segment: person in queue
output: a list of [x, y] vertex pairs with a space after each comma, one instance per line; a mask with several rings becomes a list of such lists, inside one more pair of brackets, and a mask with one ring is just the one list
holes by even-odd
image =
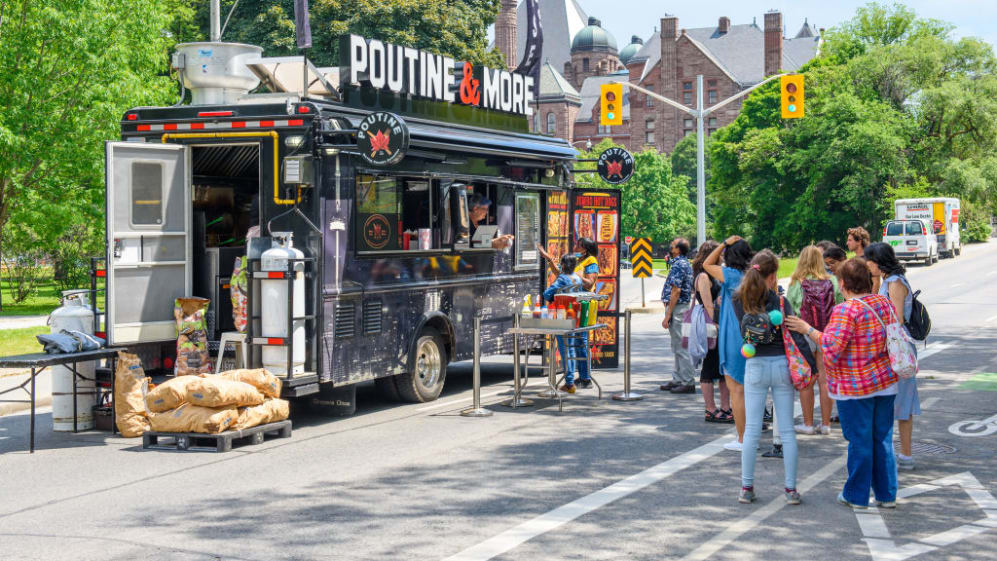
[[[472, 238], [479, 224], [486, 221], [489, 213], [491, 202], [485, 195], [476, 192], [469, 197], [468, 203], [471, 228], [470, 234]], [[494, 237], [491, 242], [492, 249], [502, 250], [512, 245], [514, 238], [513, 234], [505, 234]]]
[[[543, 293], [544, 301], [553, 302], [555, 294], [574, 292], [582, 289], [582, 278], [574, 272], [577, 264], [577, 257], [573, 254], [566, 254], [561, 257], [559, 270], [562, 271], [555, 280]], [[575, 393], [575, 375], [578, 370], [577, 361], [572, 360], [578, 356], [577, 347], [574, 343], [569, 347], [566, 343], [564, 336], [558, 335], [556, 339], [558, 348], [565, 371], [564, 383], [560, 389], [569, 393]]]
[[[791, 277], [786, 297], [794, 310], [798, 310], [802, 316], [809, 316], [815, 323], [814, 327], [819, 330], [824, 328], [834, 305], [843, 302], [843, 297], [838, 286], [837, 279], [826, 272], [821, 250], [816, 245], [806, 247], [800, 252], [796, 268]], [[810, 350], [815, 352], [818, 375], [816, 382], [819, 388], [821, 415], [821, 425], [815, 428], [814, 419], [815, 400], [812, 386], [799, 391], [803, 419], [803, 423], [795, 427], [797, 433], [809, 435], [818, 434], [829, 435], [833, 404], [828, 392], [825, 368], [819, 352], [816, 348], [816, 343], [809, 341]]]
[[[730, 393], [719, 367], [719, 348], [715, 346], [707, 352], [702, 362], [700, 376], [700, 384], [705, 407], [705, 422], [733, 423], [733, 416], [730, 406]], [[721, 284], [704, 271], [703, 264], [708, 256], [719, 246], [717, 242], [710, 240], [701, 244], [692, 263], [696, 301], [703, 306], [707, 316], [712, 322], [717, 323], [717, 303], [721, 290]], [[718, 409], [715, 398], [714, 382], [718, 382], [720, 395], [720, 406]]]
[[[725, 376], [726, 383], [731, 395], [731, 402], [737, 435], [737, 439], [724, 445], [725, 450], [741, 451], [745, 425], [744, 394], [744, 374], [745, 360], [740, 351], [742, 342], [739, 323], [731, 303], [753, 255], [750, 245], [739, 236], [735, 235], [730, 237], [710, 253], [703, 264], [704, 270], [712, 277], [721, 283], [721, 300], [718, 325], [718, 345], [721, 371]], [[724, 265], [720, 264], [722, 254]]]
[[[880, 279], [878, 294], [886, 297], [892, 302], [897, 319], [904, 323], [910, 319], [913, 299], [911, 286], [905, 276], [905, 267], [899, 263], [891, 246], [882, 242], [872, 244], [865, 249], [865, 259], [870, 272], [874, 278]], [[912, 453], [913, 416], [921, 413], [916, 377], [898, 379], [897, 395], [894, 407], [894, 417], [897, 421], [900, 438], [900, 452], [897, 456], [897, 468], [907, 470], [914, 469], [914, 461]], [[912, 345], [913, 350], [916, 356], [916, 346]]]
[[832, 245], [823, 251], [823, 259], [825, 266], [825, 271], [832, 276], [836, 276], [838, 268], [847, 260], [847, 254], [843, 249], [836, 245]]
[[752, 503], [756, 498], [753, 483], [758, 444], [760, 439], [767, 396], [771, 388], [775, 411], [774, 418], [781, 441], [784, 467], [785, 499], [788, 505], [798, 505], [801, 501], [796, 485], [798, 450], [793, 424], [795, 392], [789, 368], [788, 352], [800, 353], [812, 369], [817, 367], [813, 355], [803, 338], [795, 345], [787, 345], [786, 341], [791, 335], [782, 328], [782, 321], [772, 321], [772, 312], [793, 314], [793, 307], [777, 293], [778, 281], [778, 258], [766, 248], [755, 255], [744, 275], [732, 303], [740, 328], [741, 341], [753, 341], [754, 353], [747, 353], [743, 385], [744, 389], [745, 427], [741, 457], [741, 487], [738, 497], [739, 503]]
[[855, 256], [862, 257], [864, 254], [865, 248], [869, 246], [871, 242], [871, 238], [869, 233], [864, 227], [858, 226], [847, 230], [847, 236], [846, 245], [849, 251], [853, 252]]
[[668, 330], [675, 363], [672, 381], [660, 386], [661, 390], [684, 394], [695, 393], [694, 378], [694, 370], [688, 349], [682, 347], [682, 317], [689, 308], [692, 296], [694, 280], [693, 270], [687, 258], [690, 249], [688, 240], [677, 237], [670, 245], [671, 265], [662, 293], [661, 299], [666, 308], [665, 317], [662, 322], [662, 327]]
[[829, 394], [836, 399], [843, 437], [849, 442], [847, 464], [848, 478], [837, 498], [838, 502], [847, 506], [862, 508], [868, 507], [870, 488], [874, 493], [877, 505], [884, 508], [896, 508], [897, 471], [892, 439], [893, 421], [898, 377], [891, 368], [886, 343], [886, 332], [879, 320], [890, 322], [892, 304], [887, 297], [872, 293], [872, 280], [865, 258], [858, 257], [847, 260], [838, 271], [841, 290], [847, 300], [835, 307], [831, 319], [824, 331], [818, 331], [797, 316], [786, 317], [786, 326], [794, 332], [805, 334], [821, 348], [827, 372]]

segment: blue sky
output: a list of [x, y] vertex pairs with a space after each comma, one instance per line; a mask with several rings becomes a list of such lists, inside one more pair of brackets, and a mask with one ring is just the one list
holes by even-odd
[[[817, 27], [830, 28], [852, 17], [857, 7], [864, 5], [865, 1], [819, 0], [701, 0], [694, 2], [659, 2], [643, 0], [576, 0], [588, 15], [601, 19], [603, 27], [613, 34], [621, 49], [633, 34], [647, 39], [666, 12], [678, 17], [680, 27], [690, 28], [715, 26], [720, 15], [729, 17], [733, 24], [751, 23], [753, 16], [762, 24], [762, 15], [773, 8], [783, 12], [783, 21], [789, 35], [794, 35], [803, 24], [804, 18]], [[939, 19], [955, 25], [954, 36], [977, 36], [997, 46], [997, 0], [908, 0], [903, 3], [917, 12], [919, 16]]]

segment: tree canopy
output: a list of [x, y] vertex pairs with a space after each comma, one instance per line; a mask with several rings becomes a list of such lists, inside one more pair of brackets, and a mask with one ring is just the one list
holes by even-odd
[[827, 34], [823, 52], [801, 70], [806, 80], [806, 118], [783, 122], [779, 114], [779, 93], [776, 81], [757, 90], [748, 97], [734, 123], [714, 133], [710, 147], [711, 167], [710, 195], [714, 203], [715, 235], [738, 233], [749, 236], [754, 246], [793, 250], [819, 239], [843, 240], [848, 227], [860, 225], [876, 235], [892, 211], [892, 199], [904, 196], [951, 195], [962, 199], [964, 228], [972, 231], [970, 222], [984, 220], [997, 206], [997, 104], [997, 61], [990, 46], [977, 38], [952, 39], [947, 23], [917, 18], [906, 6], [871, 4], [859, 9], [855, 17]]

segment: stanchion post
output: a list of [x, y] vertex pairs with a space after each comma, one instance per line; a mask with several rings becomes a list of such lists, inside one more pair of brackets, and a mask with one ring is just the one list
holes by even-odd
[[625, 333], [624, 342], [625, 346], [624, 367], [624, 392], [613, 395], [612, 399], [618, 401], [637, 401], [643, 399], [642, 395], [631, 392], [631, 325], [632, 311], [628, 308], [625, 312]]
[[472, 417], [485, 417], [493, 415], [492, 411], [482, 408], [480, 401], [480, 356], [481, 318], [479, 314], [476, 314], [473, 320], [473, 403], [472, 408], [461, 411], [461, 416]]
[[521, 363], [519, 339], [520, 335], [519, 331], [520, 325], [520, 316], [517, 312], [513, 317], [514, 334], [513, 339], [514, 363], [514, 394], [512, 398], [503, 402], [503, 405], [513, 408], [524, 407], [533, 405], [532, 401], [521, 397]]

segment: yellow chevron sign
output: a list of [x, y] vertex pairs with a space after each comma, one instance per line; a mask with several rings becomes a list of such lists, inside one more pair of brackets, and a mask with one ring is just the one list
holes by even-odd
[[651, 243], [649, 238], [639, 238], [633, 242], [630, 248], [633, 278], [650, 278], [652, 275], [652, 268]]

